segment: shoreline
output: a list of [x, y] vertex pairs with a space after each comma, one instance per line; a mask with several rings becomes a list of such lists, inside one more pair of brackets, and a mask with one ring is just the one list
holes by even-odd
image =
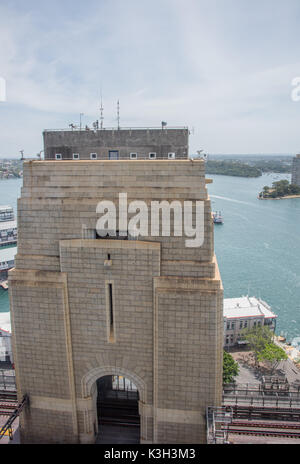
[[277, 336], [275, 335], [274, 339], [275, 343], [281, 347], [286, 353], [288, 357], [294, 364], [299, 370], [300, 368], [300, 350], [292, 345], [288, 345], [285, 341], [281, 340], [282, 338], [281, 336]]
[[271, 198], [273, 197], [267, 197], [261, 198], [263, 197], [256, 197], [260, 200], [276, 200], [289, 199], [300, 198], [300, 194], [298, 195], [289, 195], [281, 197]]

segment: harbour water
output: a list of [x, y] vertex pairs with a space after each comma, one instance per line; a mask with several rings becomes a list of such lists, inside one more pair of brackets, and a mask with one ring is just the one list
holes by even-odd
[[[257, 195], [265, 185], [271, 185], [274, 180], [290, 179], [290, 175], [284, 174], [271, 174], [256, 178], [246, 178], [216, 175], [206, 175], [213, 180], [213, 184], [208, 184], [208, 189], [212, 202], [212, 210], [221, 211], [224, 218], [224, 225], [214, 225], [215, 235], [215, 248], [223, 282], [225, 298], [238, 297], [248, 295], [260, 297], [267, 302], [278, 316], [276, 333], [285, 335], [291, 341], [300, 335], [300, 199], [272, 200], [261, 201], [257, 199]], [[0, 181], [0, 204], [13, 206], [16, 213], [17, 207], [17, 199], [20, 195], [22, 179]], [[8, 292], [0, 289], [0, 313], [9, 311]]]
[[221, 210], [224, 220], [224, 225], [214, 225], [215, 237], [215, 250], [217, 257], [224, 288], [224, 298], [231, 298], [246, 295], [259, 297], [267, 302], [278, 316], [276, 333], [284, 335], [290, 341], [300, 336], [300, 198], [294, 199], [272, 200], [258, 200], [257, 195], [265, 185], [271, 186], [272, 182], [284, 179], [290, 180], [290, 175], [284, 174], [268, 174], [258, 178], [246, 178], [216, 175], [206, 175], [213, 180], [213, 184], [207, 184], [212, 203], [212, 210]]

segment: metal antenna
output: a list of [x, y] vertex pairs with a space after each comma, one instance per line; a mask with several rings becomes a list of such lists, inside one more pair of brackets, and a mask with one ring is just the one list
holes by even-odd
[[118, 131], [120, 128], [120, 104], [118, 99], [117, 106], [117, 115], [118, 127]]
[[103, 113], [104, 107], [103, 109], [102, 93], [102, 87], [101, 90], [101, 99], [100, 114], [100, 127], [102, 131], [103, 127], [103, 122], [104, 120]]
[[84, 116], [84, 113], [80, 113], [80, 132], [82, 128], [82, 116]]

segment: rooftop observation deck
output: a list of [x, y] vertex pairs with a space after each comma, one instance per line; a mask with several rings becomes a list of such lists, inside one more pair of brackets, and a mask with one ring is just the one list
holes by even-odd
[[99, 128], [93, 124], [93, 128], [71, 125], [65, 129], [48, 129], [43, 132], [45, 159], [139, 159], [187, 159], [188, 155], [189, 135], [189, 131], [187, 127], [164, 126], [158, 127], [129, 127]]
[[56, 129], [45, 129], [43, 133], [52, 132], [62, 132], [85, 131], [156, 131], [161, 130], [165, 131], [176, 130], [188, 130], [188, 126], [167, 126], [161, 127], [163, 126], [143, 127], [132, 127], [134, 126], [126, 127], [115, 127], [91, 128], [87, 126], [70, 125], [68, 128]]

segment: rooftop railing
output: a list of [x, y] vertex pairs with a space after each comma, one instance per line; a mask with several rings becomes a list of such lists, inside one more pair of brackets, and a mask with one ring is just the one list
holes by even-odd
[[174, 130], [188, 130], [188, 126], [169, 126], [163, 127], [159, 126], [153, 127], [119, 127], [121, 128], [114, 127], [96, 128], [85, 127], [81, 127], [74, 125], [74, 127], [70, 127], [62, 129], [45, 129], [43, 133], [52, 132], [89, 132], [116, 131], [121, 131], [144, 130], [159, 130], [163, 131]]

